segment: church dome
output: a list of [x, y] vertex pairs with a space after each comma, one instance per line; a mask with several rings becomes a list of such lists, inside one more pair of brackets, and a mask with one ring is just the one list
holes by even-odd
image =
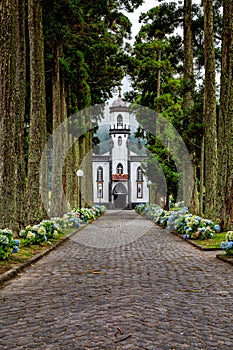
[[119, 93], [118, 97], [114, 100], [110, 108], [110, 111], [127, 111], [129, 106], [129, 103], [127, 101], [123, 101], [121, 95], [121, 88], [119, 88]]

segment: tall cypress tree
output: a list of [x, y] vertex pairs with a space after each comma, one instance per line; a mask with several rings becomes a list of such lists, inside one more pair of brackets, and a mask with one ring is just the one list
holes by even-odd
[[42, 153], [46, 140], [46, 106], [45, 83], [44, 56], [44, 44], [42, 20], [42, 0], [28, 0], [28, 24], [29, 34], [30, 56], [30, 139], [29, 146], [28, 169], [27, 204], [28, 222], [33, 223], [37, 222], [44, 218], [45, 214], [40, 195], [39, 186], [41, 178], [47, 174], [40, 174], [40, 162]]
[[16, 69], [16, 0], [11, 0], [7, 1], [2, 1], [0, 5], [1, 24], [0, 29], [0, 39], [1, 43], [0, 58], [0, 135], [1, 133], [0, 142], [0, 195], [1, 199], [0, 204], [0, 227], [8, 227], [13, 228], [15, 224], [15, 193], [14, 189], [15, 181], [15, 169], [14, 146], [14, 135], [15, 101], [16, 78], [15, 80]]
[[218, 142], [218, 156], [219, 160], [218, 167], [218, 188], [219, 210], [220, 222], [222, 229], [227, 230], [233, 229], [233, 154], [232, 150], [233, 148], [233, 0], [223, 0], [223, 24], [222, 47], [221, 87], [220, 98]]
[[[194, 78], [193, 55], [192, 25], [192, 0], [184, 0], [184, 55], [184, 72], [183, 77], [184, 81], [183, 98], [183, 108], [184, 116], [189, 118], [190, 122], [193, 118], [194, 96], [195, 81]], [[192, 193], [190, 206], [190, 210], [194, 213], [198, 213], [199, 209], [198, 197], [197, 186], [197, 170], [196, 172], [197, 165], [195, 160], [196, 156], [194, 151], [191, 155], [193, 165], [194, 177]], [[185, 201], [188, 194], [186, 194], [187, 188], [184, 183], [185, 194], [184, 194]], [[183, 182], [187, 177], [187, 179], [191, 176], [185, 172]]]
[[205, 216], [211, 219], [216, 219], [217, 205], [216, 199], [217, 193], [217, 138], [216, 115], [216, 103], [215, 70], [216, 69], [215, 64], [214, 38], [213, 21], [213, 4], [212, 0], [203, 0], [204, 8], [204, 31], [205, 39], [204, 43], [205, 53], [205, 78], [204, 101], [204, 138], [205, 166]]
[[15, 148], [15, 173], [16, 177], [15, 182], [15, 210], [16, 230], [23, 228], [26, 215], [25, 211], [26, 207], [26, 170], [24, 148], [25, 137], [24, 128], [26, 102], [26, 50], [25, 27], [26, 16], [25, 9], [25, 0], [17, 0], [17, 22], [16, 61], [16, 85], [15, 118], [14, 138]]

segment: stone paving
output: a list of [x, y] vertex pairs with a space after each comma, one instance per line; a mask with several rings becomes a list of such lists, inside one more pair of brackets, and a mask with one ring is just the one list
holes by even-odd
[[202, 252], [169, 232], [158, 227], [131, 211], [109, 211], [99, 219], [86, 227], [57, 249], [26, 270], [18, 277], [6, 283], [0, 290], [0, 349], [102, 349], [111, 350], [118, 349], [127, 350], [151, 349], [182, 350], [210, 349], [227, 350], [233, 349], [233, 336], [232, 297], [233, 289], [232, 266], [215, 258], [216, 252]]

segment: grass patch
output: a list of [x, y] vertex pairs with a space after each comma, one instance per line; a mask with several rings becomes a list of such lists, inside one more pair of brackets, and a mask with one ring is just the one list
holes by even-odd
[[200, 246], [204, 248], [221, 248], [221, 242], [225, 241], [226, 232], [222, 232], [220, 233], [215, 233], [213, 237], [211, 239], [201, 240], [193, 240], [193, 242]]
[[42, 253], [52, 246], [53, 245], [60, 241], [66, 236], [77, 230], [78, 229], [71, 228], [73, 229], [68, 229], [64, 230], [64, 234], [62, 235], [58, 235], [60, 236], [55, 239], [50, 239], [47, 241], [37, 245], [32, 245], [28, 246], [24, 245], [24, 241], [22, 238], [20, 241], [20, 245], [18, 253], [14, 254], [11, 254], [7, 259], [3, 260], [0, 261], [0, 274], [1, 274], [25, 262], [29, 259], [38, 254]]
[[170, 207], [169, 211], [178, 211], [184, 208], [180, 207]]

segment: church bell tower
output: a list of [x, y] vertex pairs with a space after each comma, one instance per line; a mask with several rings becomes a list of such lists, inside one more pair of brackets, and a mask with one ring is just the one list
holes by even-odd
[[130, 137], [130, 123], [129, 108], [126, 102], [122, 100], [121, 95], [121, 90], [119, 87], [119, 94], [117, 99], [115, 100], [110, 108], [110, 127], [109, 131], [111, 148], [110, 146], [110, 157], [111, 161], [110, 166], [110, 200], [114, 205], [115, 208], [127, 207], [127, 206], [130, 201], [130, 190], [129, 186], [130, 176], [130, 165], [129, 161], [130, 157], [130, 151], [129, 147]]

